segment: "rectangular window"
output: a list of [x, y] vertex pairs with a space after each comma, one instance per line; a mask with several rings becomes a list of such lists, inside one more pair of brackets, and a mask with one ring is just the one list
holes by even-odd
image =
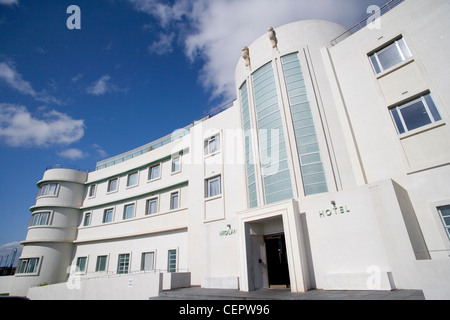
[[154, 252], [145, 252], [147, 253], [142, 253], [141, 267], [141, 271], [153, 271], [154, 269]]
[[106, 271], [106, 268], [107, 256], [98, 256], [97, 259], [96, 266], [96, 270], [94, 271], [99, 272]]
[[149, 168], [149, 175], [148, 179], [151, 180], [157, 179], [160, 178], [160, 164], [153, 166]]
[[411, 101], [395, 107], [391, 109], [391, 114], [395, 124], [397, 128], [398, 133], [400, 134], [416, 129], [431, 123], [441, 120], [441, 117], [432, 99], [430, 94], [426, 94], [416, 99]]
[[33, 274], [37, 273], [38, 264], [39, 262], [39, 258], [27, 258], [25, 259], [20, 259], [19, 261], [17, 274]]
[[135, 205], [133, 204], [129, 204], [124, 207], [123, 218], [123, 220], [130, 219], [134, 217], [134, 211]]
[[84, 217], [83, 226], [88, 226], [90, 225], [91, 217], [91, 213], [86, 213]]
[[170, 209], [173, 210], [178, 208], [179, 206], [179, 193], [177, 192], [173, 192], [175, 193], [171, 193], [170, 202]]
[[172, 159], [172, 168], [171, 172], [173, 173], [178, 172], [181, 170], [180, 157], [178, 156]]
[[38, 197], [43, 196], [54, 196], [57, 194], [58, 184], [56, 183], [50, 183], [42, 186], [41, 187], [39, 190]]
[[217, 176], [206, 180], [206, 186], [205, 184], [206, 190], [206, 198], [208, 198], [220, 195], [221, 193], [221, 176]]
[[138, 172], [134, 172], [134, 173], [129, 174], [127, 180], [127, 187], [129, 187], [134, 186], [138, 184]]
[[146, 215], [149, 215], [154, 214], [158, 212], [158, 198], [154, 198], [147, 200], [147, 206]]
[[76, 266], [78, 267], [77, 272], [85, 272], [86, 270], [87, 257], [78, 257], [77, 259]]
[[371, 62], [373, 67], [374, 71], [378, 74], [406, 60], [412, 56], [403, 38], [400, 39], [379, 50], [369, 56]]
[[208, 138], [210, 139], [205, 140], [205, 155], [213, 154], [214, 153], [219, 151], [220, 147], [220, 137], [219, 135], [215, 135], [215, 136]]
[[450, 205], [448, 205], [446, 206], [438, 207], [438, 211], [440, 215], [441, 220], [445, 229], [446, 233], [450, 240]]
[[172, 273], [177, 271], [177, 250], [169, 250], [168, 253], [168, 263], [167, 272]]
[[96, 187], [95, 183], [93, 186], [92, 184], [89, 188], [88, 197], [94, 197], [95, 195]]
[[113, 211], [114, 213], [113, 209], [107, 209], [104, 211], [103, 218], [102, 222], [104, 223], [108, 223], [113, 221]]
[[34, 214], [33, 213], [31, 221], [30, 226], [36, 226], [49, 225], [50, 219], [50, 212], [39, 212]]
[[112, 192], [117, 190], [118, 184], [118, 180], [117, 178], [115, 179], [109, 180], [108, 183], [107, 192]]
[[130, 254], [120, 254], [118, 260], [117, 274], [126, 274], [130, 271], [129, 270]]

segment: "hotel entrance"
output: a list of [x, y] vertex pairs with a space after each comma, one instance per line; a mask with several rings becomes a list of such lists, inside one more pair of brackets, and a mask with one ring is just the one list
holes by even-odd
[[264, 237], [264, 240], [266, 252], [268, 282], [270, 288], [290, 288], [290, 281], [288, 263], [286, 248], [285, 238], [284, 234], [278, 234], [276, 235], [269, 235]]

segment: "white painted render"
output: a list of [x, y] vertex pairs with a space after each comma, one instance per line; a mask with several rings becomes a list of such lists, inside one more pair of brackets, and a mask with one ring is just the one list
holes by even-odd
[[[379, 19], [379, 29], [365, 28], [333, 45], [330, 41], [346, 31], [344, 27], [325, 21], [301, 21], [274, 28], [277, 41], [275, 49], [266, 33], [249, 45], [249, 65], [240, 57], [235, 74], [237, 99], [230, 108], [214, 116], [193, 123], [181, 138], [175, 134], [172, 142], [116, 164], [88, 173], [65, 169], [47, 170], [37, 187], [50, 183], [58, 183], [57, 195], [38, 197], [31, 213], [51, 211], [51, 224], [40, 226], [29, 226], [21, 259], [40, 258], [37, 273], [15, 275], [10, 295], [28, 295], [34, 299], [68, 298], [83, 299], [147, 298], [158, 294], [159, 290], [189, 285], [210, 288], [234, 288], [246, 291], [270, 286], [266, 237], [283, 234], [285, 241], [290, 287], [293, 292], [302, 292], [312, 289], [337, 290], [369, 290], [421, 289], [428, 299], [450, 299], [450, 241], [436, 208], [450, 205], [450, 130], [449, 62], [446, 53], [450, 47], [450, 6], [447, 0], [406, 0]], [[269, 204], [264, 203], [265, 189], [259, 147], [264, 136], [259, 135], [252, 75], [268, 62], [272, 64], [293, 197]], [[305, 195], [293, 121], [281, 58], [296, 53], [301, 66], [327, 184], [328, 192]], [[441, 116], [440, 120], [402, 134], [398, 134], [389, 109], [429, 92]], [[411, 57], [380, 74], [374, 72], [368, 56], [402, 36], [411, 52]], [[248, 140], [252, 143], [258, 206], [250, 209], [245, 150]], [[240, 89], [245, 82], [248, 86], [251, 132], [244, 132]], [[86, 270], [75, 274], [81, 282], [80, 288], [71, 288], [67, 268], [76, 264], [79, 257], [86, 258]], [[154, 271], [142, 271], [142, 253], [154, 252]], [[208, 180], [220, 176], [220, 193], [207, 197]], [[128, 273], [117, 275], [120, 254], [129, 254]], [[210, 137], [218, 137], [219, 146], [211, 155], [204, 150]], [[168, 272], [168, 250], [176, 250], [176, 271]], [[158, 199], [158, 212], [146, 216], [148, 199]], [[107, 256], [106, 271], [96, 272], [97, 256]], [[149, 169], [160, 164], [160, 176], [149, 180]], [[103, 223], [105, 209], [113, 212], [112, 222]], [[173, 158], [181, 158], [180, 170], [172, 172]], [[176, 191], [179, 200], [177, 208], [171, 208], [171, 198]], [[117, 178], [117, 190], [108, 192], [108, 183]], [[128, 186], [129, 176], [137, 173], [137, 184]], [[128, 205], [134, 206], [131, 216], [124, 220]], [[138, 287], [132, 284], [141, 281], [152, 288]], [[85, 225], [86, 214], [90, 214], [89, 224]], [[95, 192], [88, 194], [95, 184]]]

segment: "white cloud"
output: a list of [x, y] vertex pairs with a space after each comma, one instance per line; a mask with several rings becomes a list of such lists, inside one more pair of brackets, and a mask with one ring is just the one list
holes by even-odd
[[31, 96], [38, 101], [48, 103], [52, 103], [60, 105], [62, 102], [54, 97], [50, 95], [48, 95], [45, 91], [39, 92], [36, 91], [29, 82], [24, 80], [19, 72], [15, 69], [14, 65], [10, 63], [0, 62], [0, 81], [12, 88], [25, 95]]
[[52, 145], [68, 145], [79, 140], [83, 137], [85, 126], [83, 120], [76, 120], [67, 115], [54, 110], [44, 112], [39, 118], [33, 115], [23, 106], [11, 104], [0, 103], [0, 140], [9, 145], [15, 147], [44, 147]]
[[101, 78], [93, 83], [87, 88], [87, 92], [93, 95], [99, 96], [105, 94], [106, 92], [111, 90], [108, 81], [112, 78], [108, 75], [103, 75]]
[[18, 0], [0, 0], [0, 5], [18, 5]]
[[95, 150], [100, 158], [104, 158], [103, 159], [107, 157], [108, 155], [106, 151], [99, 145], [97, 144], [93, 144], [93, 146], [92, 146]]
[[78, 149], [74, 148], [72, 148], [56, 153], [61, 157], [66, 158], [72, 160], [76, 160], [84, 158], [88, 155], [84, 153], [84, 152]]
[[[234, 74], [236, 64], [241, 55], [242, 46], [248, 45], [265, 32], [269, 26], [277, 27], [295, 21], [309, 19], [320, 19], [329, 20], [349, 26], [357, 21], [358, 17], [365, 14], [367, 6], [375, 2], [380, 2], [384, 0], [318, 0], [314, 1], [306, 0], [213, 0], [176, 0], [171, 4], [158, 0], [128, 0], [134, 5], [135, 9], [146, 13], [156, 20], [161, 28], [168, 34], [176, 31], [179, 38], [178, 43], [183, 43], [186, 56], [192, 61], [200, 59], [203, 63], [199, 79], [205, 89], [211, 91], [213, 97], [220, 97], [227, 99], [235, 97]], [[165, 52], [170, 52], [169, 48], [165, 47]]]
[[175, 36], [175, 33], [171, 33], [167, 35], [165, 34], [159, 34], [159, 39], [152, 44], [148, 47], [149, 52], [152, 53], [159, 55], [162, 55], [173, 52], [172, 45], [172, 43]]

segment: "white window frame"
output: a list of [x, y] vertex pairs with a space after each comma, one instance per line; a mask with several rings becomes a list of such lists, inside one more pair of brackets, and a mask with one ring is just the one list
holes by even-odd
[[[112, 178], [114, 179], [109, 179], [107, 183], [107, 193], [113, 193], [118, 191], [119, 185], [119, 178]], [[111, 183], [114, 181], [116, 181], [116, 186], [114, 190], [111, 189]]]
[[[178, 248], [172, 248], [167, 251], [167, 273], [176, 273], [178, 270], [178, 265], [179, 255]], [[170, 260], [171, 256], [170, 253], [171, 251], [175, 251], [175, 270], [171, 271], [173, 270], [170, 268]]]
[[441, 209], [447, 207], [450, 209], [450, 204], [446, 205], [441, 205], [437, 207], [436, 208], [438, 212], [440, 220], [442, 223], [442, 225], [447, 236], [449, 241], [450, 241], [450, 223], [448, 224], [446, 223], [443, 215], [442, 214]]
[[[141, 269], [139, 270], [146, 272], [150, 272], [156, 270], [156, 250], [152, 250], [150, 251], [142, 252], [141, 257]], [[144, 255], [146, 255], [147, 254], [153, 254], [152, 265], [153, 268], [149, 270], [147, 270], [143, 267], [145, 267], [145, 262]]]
[[[222, 179], [221, 175], [218, 175], [213, 177], [205, 179], [205, 198], [213, 198], [220, 197], [222, 194]], [[215, 194], [211, 194], [211, 183], [217, 181], [218, 181], [219, 185], [219, 193]]]
[[[136, 204], [134, 201], [133, 203], [129, 203], [124, 205], [123, 209], [123, 213], [122, 220], [129, 220], [135, 218]], [[126, 215], [128, 206], [129, 207], [132, 206], [133, 206], [133, 209], [132, 216], [127, 218]]]
[[[108, 268], [108, 265], [109, 255], [105, 254], [103, 255], [97, 255], [96, 261], [95, 272], [107, 272]], [[100, 257], [105, 257], [105, 270], [98, 270], [99, 268], [99, 258], [102, 258]]]
[[[88, 187], [88, 198], [94, 198], [96, 196], [97, 188], [97, 184], [93, 184]], [[92, 191], [93, 188], [93, 193]]]
[[[117, 264], [117, 274], [128, 274], [130, 273], [131, 259], [131, 253], [122, 253], [118, 255]], [[128, 256], [128, 259], [126, 268], [126, 272], [118, 272], [121, 271], [121, 256]]]
[[[136, 172], [133, 172], [127, 175], [127, 188], [130, 188], [135, 187], [139, 185], [139, 171], [134, 171]], [[130, 184], [130, 177], [134, 175], [136, 175], [136, 182], [134, 184]]]
[[[385, 71], [390, 69], [407, 60], [412, 57], [412, 54], [403, 37], [402, 37], [390, 42], [389, 43], [381, 48], [370, 54], [369, 55], [369, 59], [372, 66], [374, 72], [378, 75], [384, 73]], [[387, 68], [384, 68], [384, 67], [380, 61], [378, 55], [389, 49], [393, 47], [394, 46], [395, 46], [399, 54], [402, 61], [394, 65]], [[404, 53], [400, 45], [400, 41], [404, 43], [404, 47], [407, 51], [405, 52]], [[377, 64], [375, 67], [372, 57], [374, 57]], [[380, 71], [381, 72], [377, 72], [377, 66]]]
[[[60, 186], [60, 184], [58, 183], [45, 183], [40, 186], [38, 193], [38, 197], [57, 197], [59, 192]], [[54, 191], [50, 193], [50, 191], [53, 189], [49, 189], [51, 185], [55, 186], [54, 189]]]
[[[170, 210], [178, 210], [180, 207], [180, 190], [178, 190], [170, 193]], [[177, 197], [177, 201], [176, 206], [175, 208], [174, 205], [173, 198], [176, 193]]]
[[[34, 276], [39, 275], [40, 265], [41, 265], [42, 257], [29, 257], [27, 258], [23, 258], [19, 259], [19, 261], [17, 269], [16, 276]], [[21, 272], [22, 270], [22, 265], [23, 261], [27, 261], [27, 263], [25, 266], [26, 270], [27, 269], [30, 267], [28, 265], [30, 260], [37, 260], [36, 265], [35, 263], [32, 272]]]
[[[148, 181], [154, 181], [160, 179], [161, 179], [162, 167], [161, 163], [157, 163], [159, 164], [155, 164], [149, 167], [148, 177]], [[158, 167], [158, 173], [159, 173], [157, 177], [153, 177], [152, 179], [152, 169], [156, 167]]]
[[[177, 154], [172, 156], [171, 167], [171, 174], [175, 174], [181, 172], [182, 167], [181, 154]], [[174, 168], [175, 162], [178, 161], [178, 169]]]
[[[104, 209], [103, 214], [102, 220], [102, 224], [105, 224], [114, 222], [114, 218], [115, 210], [114, 208], [106, 208], [108, 209]], [[110, 211], [112, 211], [111, 216], [111, 221], [105, 221], [106, 213], [108, 211], [112, 210]]]
[[[409, 129], [401, 111], [401, 110], [413, 105], [420, 101], [421, 101], [423, 105], [430, 120], [430, 123], [425, 125], [425, 126], [442, 120], [442, 117], [430, 93], [425, 93], [425, 94], [401, 104], [390, 108], [390, 113], [398, 134], [404, 134], [422, 128], [423, 126], [412, 129]], [[425, 98], [427, 96], [429, 96], [433, 103], [433, 106], [429, 106]], [[440, 119], [435, 119], [433, 113], [430, 108], [434, 108]], [[399, 128], [398, 124], [395, 118], [395, 113], [401, 122], [402, 128]]]
[[[213, 155], [220, 152], [221, 150], [221, 141], [220, 134], [218, 133], [214, 135], [205, 140], [204, 144], [205, 156], [212, 155]], [[211, 148], [213, 140], [215, 143], [215, 150]]]
[[[86, 227], [91, 225], [92, 217], [92, 213], [90, 210], [89, 212], [85, 212], [83, 217], [82, 226], [85, 227]], [[88, 223], [86, 223], [87, 219], [88, 217]]]
[[[159, 213], [160, 210], [159, 206], [160, 202], [159, 200], [159, 196], [154, 196], [156, 197], [152, 197], [146, 200], [146, 208], [145, 215], [148, 216], [150, 216]], [[156, 201], [156, 212], [153, 213], [149, 213], [150, 205], [149, 205], [151, 201]]]
[[[30, 222], [29, 227], [38, 227], [47, 226], [51, 225], [53, 216], [53, 211], [37, 211], [39, 212], [35, 212], [32, 214]], [[45, 224], [41, 223], [41, 221], [43, 218], [43, 214], [44, 214], [46, 213], [48, 214], [47, 221]], [[36, 225], [32, 223], [35, 221], [37, 221]]]

